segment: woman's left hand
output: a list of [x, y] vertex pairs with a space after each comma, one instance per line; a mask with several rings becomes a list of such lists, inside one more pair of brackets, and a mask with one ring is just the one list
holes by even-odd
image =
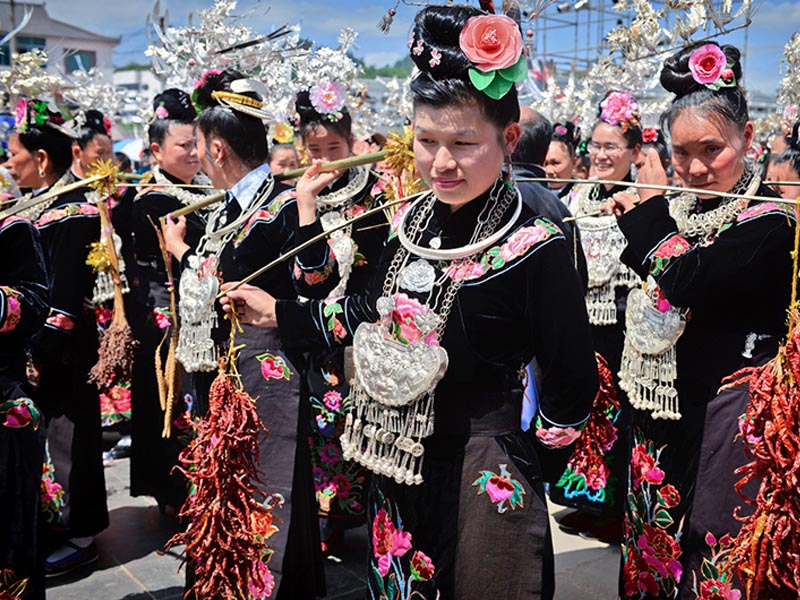
[[222, 290], [225, 294], [220, 300], [223, 310], [228, 314], [235, 309], [240, 322], [264, 328], [273, 328], [278, 327], [275, 308], [276, 300], [271, 295], [255, 286], [244, 284], [234, 290], [230, 290], [237, 282], [229, 282], [222, 285]]

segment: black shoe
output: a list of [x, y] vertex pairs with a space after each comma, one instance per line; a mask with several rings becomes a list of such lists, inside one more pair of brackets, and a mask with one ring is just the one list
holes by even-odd
[[567, 533], [577, 533], [595, 526], [600, 517], [578, 510], [567, 514], [562, 517], [556, 519], [560, 529]]
[[131, 440], [130, 436], [123, 436], [115, 446], [109, 451], [109, 455], [114, 459], [129, 458], [131, 453]]
[[580, 532], [580, 536], [585, 539], [594, 540], [609, 544], [621, 544], [623, 540], [623, 526], [621, 521], [615, 521], [609, 524], [588, 529]]
[[48, 559], [45, 563], [45, 572], [47, 578], [56, 577], [70, 572], [83, 566], [96, 562], [99, 557], [97, 548], [94, 542], [83, 548], [67, 540], [64, 545], [72, 549], [71, 553], [57, 560], [52, 561]]

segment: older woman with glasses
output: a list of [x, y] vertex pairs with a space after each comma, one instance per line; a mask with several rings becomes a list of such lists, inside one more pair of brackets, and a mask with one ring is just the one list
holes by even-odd
[[[599, 213], [601, 206], [615, 193], [626, 189], [625, 182], [631, 181], [631, 169], [639, 154], [642, 142], [637, 102], [630, 93], [613, 91], [607, 94], [599, 106], [599, 118], [592, 130], [588, 145], [592, 178], [620, 183], [587, 182], [576, 186], [570, 208], [580, 219], [578, 223], [588, 271], [588, 288], [586, 301], [595, 350], [605, 358], [613, 374], [619, 371], [624, 339], [624, 313], [628, 290], [638, 284], [640, 278], [619, 260], [626, 240], [614, 219]], [[568, 533], [580, 533], [609, 542], [620, 540], [622, 530], [621, 493], [610, 481], [624, 481], [626, 448], [624, 442], [626, 435], [620, 430], [615, 444], [602, 455], [593, 457], [592, 461], [606, 475], [599, 480], [595, 475], [588, 482], [586, 476], [568, 467], [558, 482], [551, 489], [551, 499], [556, 503], [577, 507], [578, 511], [563, 517], [558, 525]], [[624, 415], [612, 415], [617, 429], [625, 429], [626, 411]]]

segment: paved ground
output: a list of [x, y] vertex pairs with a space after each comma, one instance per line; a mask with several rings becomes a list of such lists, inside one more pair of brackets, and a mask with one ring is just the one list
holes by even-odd
[[[51, 581], [48, 593], [48, 600], [180, 600], [183, 594], [183, 572], [177, 573], [179, 564], [175, 553], [160, 554], [163, 544], [177, 529], [177, 522], [173, 517], [161, 515], [154, 501], [148, 498], [129, 497], [128, 460], [120, 460], [106, 468], [106, 476], [111, 527], [96, 538], [101, 557], [95, 565]], [[619, 549], [561, 533], [553, 522], [553, 532], [556, 551], [557, 589], [556, 600], [575, 600], [587, 598], [599, 600], [616, 598], [616, 589]], [[364, 562], [366, 543], [366, 529], [349, 534], [339, 556], [325, 561], [329, 600], [364, 600]], [[551, 517], [562, 509], [552, 506]]]

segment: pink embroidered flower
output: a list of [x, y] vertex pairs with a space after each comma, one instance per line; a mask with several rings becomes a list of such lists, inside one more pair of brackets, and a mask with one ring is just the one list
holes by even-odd
[[565, 428], [555, 427], [548, 428], [540, 427], [536, 429], [536, 437], [544, 445], [555, 448], [561, 448], [569, 445], [579, 438], [581, 434], [581, 430], [570, 427]]
[[338, 446], [332, 443], [326, 443], [319, 452], [320, 459], [324, 463], [335, 465], [341, 462], [341, 452]]
[[248, 583], [248, 589], [250, 597], [256, 599], [266, 598], [272, 593], [275, 583], [274, 578], [266, 563], [260, 560], [254, 562], [253, 567], [253, 572]]
[[421, 551], [416, 551], [412, 557], [410, 565], [413, 578], [418, 581], [429, 581], [433, 576], [435, 572], [435, 567], [431, 559]]
[[339, 319], [334, 319], [334, 326], [332, 330], [335, 339], [339, 341], [344, 340], [347, 336], [347, 332], [342, 323]]
[[323, 400], [325, 405], [328, 409], [333, 411], [337, 411], [341, 408], [342, 402], [342, 397], [340, 393], [334, 390], [332, 390], [325, 393]]
[[32, 423], [34, 418], [27, 403], [23, 401], [18, 401], [4, 411], [6, 419], [3, 425], [9, 428], [22, 428], [26, 427]]
[[522, 228], [515, 232], [500, 248], [500, 256], [504, 261], [508, 262], [524, 254], [530, 248], [540, 241], [549, 237], [550, 233], [546, 228], [540, 225], [535, 225]]
[[9, 288], [0, 288], [6, 295], [5, 318], [0, 328], [0, 333], [6, 333], [14, 330], [21, 320], [21, 304], [14, 295], [11, 295]]
[[714, 44], [706, 44], [694, 50], [690, 56], [688, 64], [693, 79], [698, 83], [704, 85], [715, 83], [720, 77], [723, 70], [727, 68], [727, 57], [721, 48]]
[[557, 125], [554, 129], [554, 133], [557, 135], [561, 136], [565, 136], [569, 133], [568, 132], [567, 128], [562, 125]]
[[169, 328], [172, 324], [171, 318], [170, 314], [168, 310], [164, 308], [155, 308], [153, 311], [153, 316], [156, 324], [159, 329], [165, 329]]
[[353, 206], [344, 211], [344, 217], [351, 218], [356, 217], [364, 213], [366, 210], [364, 206], [360, 204], [354, 204]]
[[108, 324], [113, 318], [113, 310], [104, 306], [100, 305], [95, 307], [95, 320], [100, 326], [104, 326]]
[[720, 581], [710, 580], [701, 582], [699, 594], [696, 600], [741, 600], [741, 592], [732, 588], [730, 584]]
[[28, 104], [26, 98], [20, 98], [15, 106], [15, 127], [19, 128], [23, 126], [27, 121], [28, 111]]
[[601, 457], [590, 452], [586, 453], [591, 457], [586, 461], [574, 464], [573, 468], [576, 474], [583, 476], [588, 487], [594, 490], [599, 490], [605, 487], [611, 470]]
[[503, 502], [509, 499], [513, 494], [515, 489], [512, 482], [507, 478], [497, 475], [492, 475], [486, 483], [486, 491], [493, 503]]
[[411, 534], [395, 527], [389, 518], [385, 509], [381, 508], [377, 513], [373, 521], [372, 533], [374, 558], [378, 558], [378, 570], [381, 576], [386, 576], [389, 570], [391, 562], [391, 556], [403, 556], [411, 547]]
[[776, 204], [772, 202], [762, 202], [749, 207], [737, 216], [737, 222], [739, 222], [752, 218], [771, 211], [781, 211], [781, 208]]
[[477, 69], [484, 72], [507, 68], [514, 65], [518, 62], [523, 50], [523, 42], [518, 26], [514, 20], [504, 15], [486, 15], [472, 17], [467, 21], [460, 34], [459, 40], [460, 48]]
[[738, 428], [740, 433], [746, 440], [749, 444], [754, 445], [760, 443], [764, 437], [754, 435], [754, 421], [744, 414], [739, 417], [738, 424]]
[[647, 563], [638, 551], [634, 545], [628, 545], [626, 549], [628, 553], [626, 561], [623, 570], [623, 580], [625, 595], [628, 598], [635, 598], [640, 596], [642, 591], [652, 596], [657, 596], [659, 591], [659, 586]]
[[155, 114], [156, 118], [161, 119], [165, 119], [169, 118], [169, 113], [167, 109], [165, 108], [163, 104], [162, 104], [155, 109]]
[[396, 338], [403, 343], [411, 344], [420, 340], [423, 336], [422, 332], [417, 325], [415, 319], [416, 315], [423, 313], [426, 309], [420, 302], [413, 298], [408, 297], [405, 293], [398, 293], [394, 299], [394, 308], [392, 314]]
[[658, 130], [655, 128], [645, 128], [642, 133], [642, 138], [644, 143], [655, 143], [658, 138]]
[[657, 571], [662, 578], [672, 577], [676, 581], [680, 580], [682, 573], [682, 564], [677, 560], [682, 554], [682, 549], [676, 540], [663, 530], [652, 526], [648, 523], [643, 523], [644, 533], [637, 539], [637, 544], [641, 550], [643, 558], [649, 566]]
[[72, 331], [74, 328], [74, 322], [71, 318], [66, 315], [62, 313], [54, 313], [47, 318], [46, 323], [54, 327], [61, 329], [65, 331]]
[[265, 380], [275, 379], [279, 380], [282, 379], [289, 380], [290, 376], [290, 371], [286, 362], [282, 357], [273, 355], [267, 353], [256, 357], [261, 363], [261, 373]]
[[445, 275], [456, 281], [467, 281], [479, 278], [489, 269], [489, 265], [474, 261], [465, 259], [465, 260], [454, 262], [447, 266], [444, 270]]
[[631, 473], [633, 477], [633, 488], [638, 490], [643, 482], [658, 485], [662, 483], [665, 476], [664, 472], [656, 466], [655, 458], [648, 453], [645, 445], [639, 444], [633, 448], [631, 460]]
[[352, 487], [352, 484], [349, 478], [343, 474], [337, 474], [330, 479], [335, 489], [336, 496], [345, 501], [349, 497], [349, 493]]
[[344, 106], [346, 98], [345, 89], [338, 83], [328, 79], [324, 79], [310, 89], [309, 95], [311, 104], [318, 113], [325, 115], [331, 115], [340, 112]]
[[626, 92], [610, 92], [600, 104], [601, 110], [600, 116], [603, 121], [611, 125], [618, 125], [633, 122], [638, 123], [638, 117], [639, 105], [630, 93]]

